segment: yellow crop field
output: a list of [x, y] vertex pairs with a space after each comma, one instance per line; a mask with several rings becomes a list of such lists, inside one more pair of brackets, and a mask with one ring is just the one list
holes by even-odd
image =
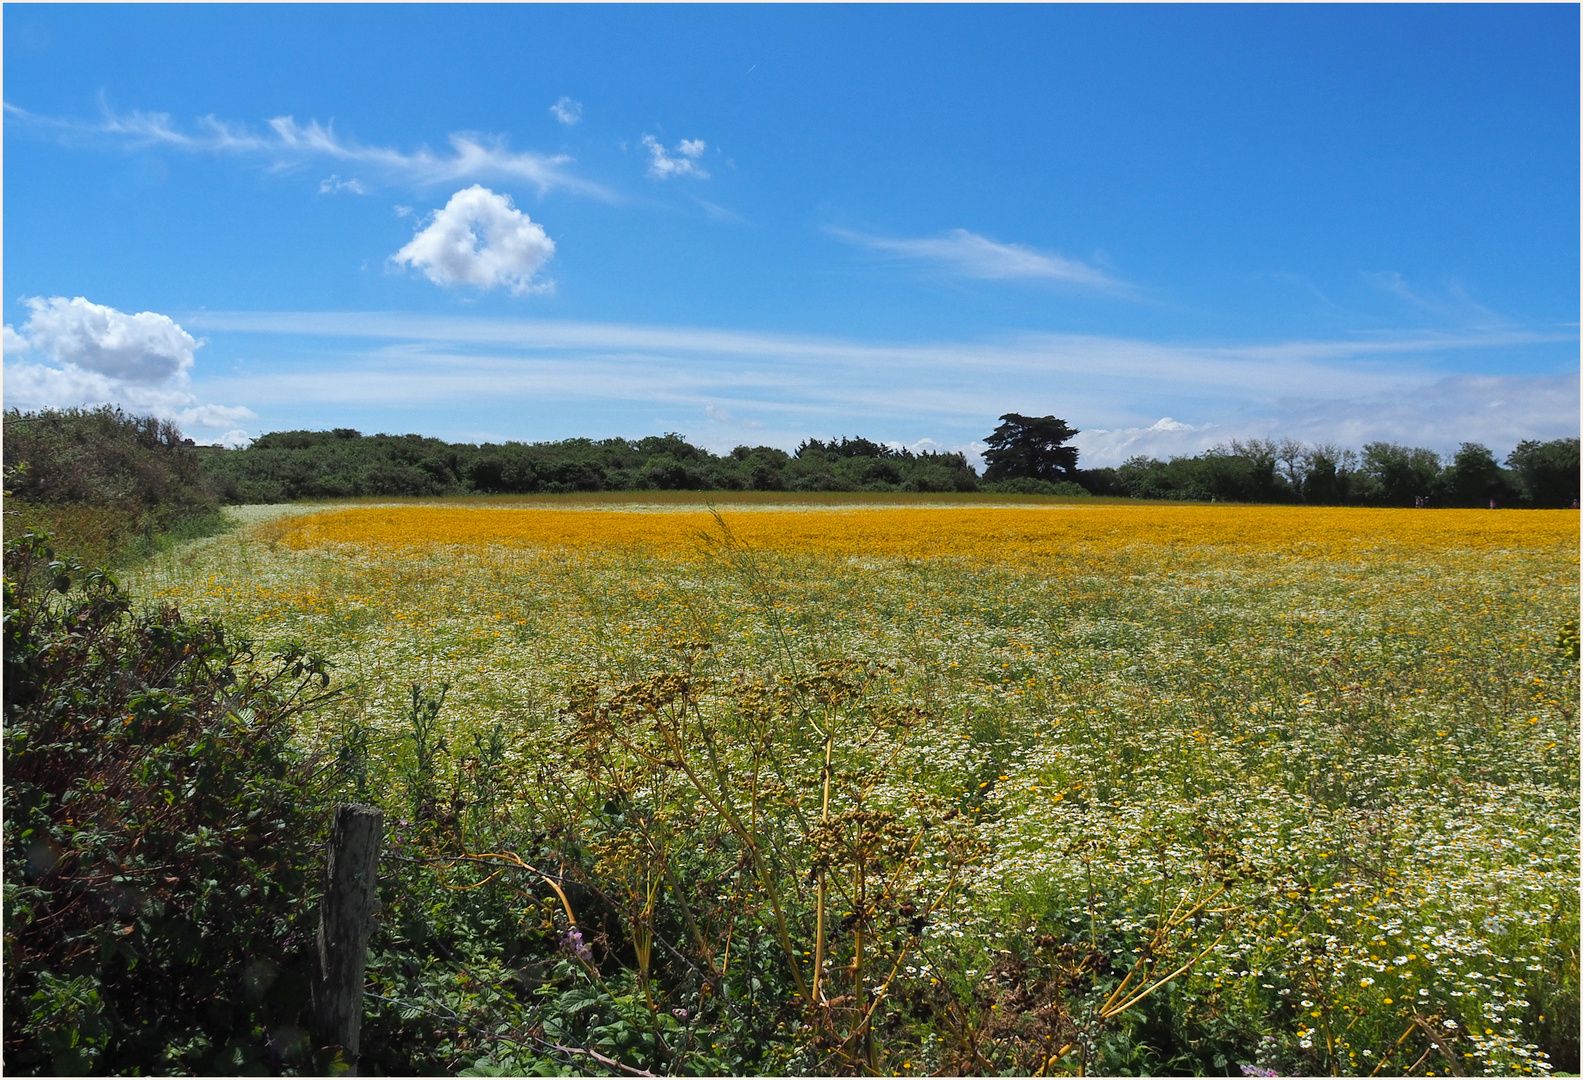
[[[1562, 546], [1576, 542], [1577, 520], [1565, 512], [1497, 516], [1475, 510], [1412, 514], [1394, 510], [1292, 507], [1089, 507], [987, 508], [724, 509], [719, 519], [744, 543], [755, 548], [812, 555], [947, 556], [1004, 561], [1057, 558], [1073, 551], [1162, 544], [1185, 549], [1281, 549], [1319, 556], [1383, 546], [1435, 550]], [[298, 550], [344, 542], [383, 549], [444, 545], [571, 549], [634, 547], [673, 554], [694, 551], [717, 528], [714, 514], [700, 510], [629, 512], [582, 509], [483, 509], [475, 507], [405, 506], [343, 509], [295, 518], [271, 528], [267, 534]]]
[[[435, 505], [335, 507], [262, 519], [139, 569], [131, 587], [253, 637], [260, 660], [289, 640], [322, 650], [346, 695], [339, 710], [304, 726], [302, 744], [387, 806], [413, 863], [445, 857], [451, 885], [520, 881], [501, 917], [563, 959], [509, 1009], [634, 1068], [656, 1061], [642, 1037], [697, 1046], [697, 1068], [721, 1071], [1074, 1074], [1128, 1071], [1368, 1075], [1527, 1074], [1577, 1070], [1578, 956], [1578, 513], [1160, 505], [544, 508]], [[455, 978], [510, 981], [520, 962], [480, 947]], [[572, 1008], [574, 982], [600, 1003]]]

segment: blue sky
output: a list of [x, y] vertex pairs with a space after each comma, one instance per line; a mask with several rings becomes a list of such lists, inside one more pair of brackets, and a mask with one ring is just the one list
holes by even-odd
[[1579, 12], [1577, 6], [1069, 7], [9, 6], [4, 7], [5, 405], [23, 408], [110, 400], [175, 417], [201, 441], [331, 425], [493, 441], [679, 432], [714, 449], [851, 434], [915, 445], [972, 449], [1006, 411], [1062, 416], [1079, 429], [1085, 464], [1196, 450], [1232, 438], [1283, 436], [1353, 445], [1380, 438], [1449, 450], [1472, 439], [1505, 453], [1517, 440], [1579, 433]]

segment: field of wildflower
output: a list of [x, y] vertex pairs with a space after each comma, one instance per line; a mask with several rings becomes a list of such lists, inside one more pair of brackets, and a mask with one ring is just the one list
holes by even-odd
[[[450, 886], [506, 887], [507, 947], [445, 948], [423, 963], [471, 988], [445, 1000], [457, 1028], [513, 1035], [448, 1036], [457, 1063], [527, 1071], [533, 1046], [581, 1052], [626, 1071], [1090, 1074], [1193, 1071], [1240, 1075], [1516, 1075], [1578, 1070], [1578, 513], [1415, 511], [1202, 505], [501, 505], [480, 501], [257, 511], [234, 532], [189, 545], [143, 566], [128, 584], [272, 647], [299, 640], [328, 655], [347, 698], [299, 737], [388, 808], [395, 850], [446, 861]], [[374, 961], [369, 974], [392, 1028], [420, 1022], [419, 975]], [[387, 911], [391, 940], [423, 937]]]

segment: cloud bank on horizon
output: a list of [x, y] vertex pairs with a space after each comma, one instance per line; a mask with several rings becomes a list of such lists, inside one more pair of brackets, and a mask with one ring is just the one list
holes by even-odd
[[[591, 403], [615, 412], [655, 417], [653, 430], [681, 430], [713, 450], [766, 442], [790, 448], [805, 437], [901, 430], [907, 446], [925, 439], [976, 456], [1000, 412], [1019, 411], [1089, 418], [1076, 442], [1090, 465], [1118, 464], [1130, 456], [1194, 453], [1238, 438], [1290, 436], [1308, 442], [1359, 446], [1368, 441], [1404, 441], [1449, 452], [1462, 441], [1482, 441], [1502, 452], [1536, 432], [1563, 432], [1577, 420], [1578, 376], [1448, 376], [1422, 360], [1449, 349], [1511, 348], [1536, 343], [1534, 335], [1516, 332], [1398, 337], [1381, 341], [1307, 341], [1221, 347], [1078, 335], [1030, 335], [978, 341], [877, 342], [668, 326], [345, 312], [201, 312], [186, 321], [205, 332], [245, 336], [293, 359], [265, 374], [216, 377], [205, 384], [211, 394], [254, 402], [266, 415], [284, 404], [321, 409], [328, 415], [365, 414], [396, 426], [437, 409], [471, 409], [474, 426], [450, 429], [454, 437], [517, 439], [498, 417], [531, 409], [547, 439], [597, 434], [568, 421]], [[1148, 412], [1184, 402], [1217, 419], [1190, 424]], [[343, 360], [332, 368], [315, 362], [327, 349]]]
[[[349, 312], [195, 312], [184, 321], [207, 332], [270, 342], [271, 352], [298, 358], [263, 373], [209, 376], [201, 385], [211, 395], [249, 401], [267, 417], [310, 405], [330, 415], [455, 437], [558, 438], [597, 433], [550, 423], [539, 436], [497, 427], [436, 429], [424, 419], [448, 409], [521, 413], [526, 403], [543, 421], [598, 403], [660, 415], [656, 428], [690, 431], [699, 443], [718, 449], [767, 440], [787, 448], [807, 437], [902, 427], [916, 433], [898, 441], [981, 454], [991, 418], [1007, 410], [1093, 418], [1075, 441], [1089, 466], [1116, 465], [1129, 457], [1195, 453], [1236, 439], [1282, 437], [1356, 447], [1370, 441], [1404, 441], [1448, 452], [1467, 440], [1506, 450], [1520, 440], [1576, 430], [1579, 375], [1527, 376], [1448, 375], [1423, 362], [1406, 369], [1383, 360], [1546, 343], [1543, 336], [1521, 331], [1474, 332], [1455, 339], [1433, 334], [1368, 341], [1295, 341], [1224, 347], [1076, 335], [1027, 335], [995, 341], [874, 342], [689, 328]], [[202, 429], [231, 428], [216, 440], [234, 446], [249, 436], [235, 424], [260, 416], [248, 407], [199, 404], [190, 377], [199, 341], [168, 316], [146, 312], [130, 315], [79, 298], [29, 298], [30, 317], [19, 330], [5, 326], [7, 406], [27, 408], [120, 404]], [[506, 201], [479, 187], [460, 193], [393, 258], [415, 266], [437, 285], [524, 288], [555, 245]], [[1218, 419], [1188, 423], [1146, 414], [1184, 400]]]
[[[829, 11], [635, 12], [613, 27], [573, 10], [330, 11], [320, 15], [363, 46], [318, 65], [299, 10], [214, 9], [173, 29], [147, 10], [27, 9], [7, 14], [6, 149], [6, 407], [114, 404], [176, 420], [200, 439], [238, 443], [265, 430], [315, 426], [420, 431], [452, 438], [538, 439], [680, 430], [712, 448], [855, 433], [904, 445], [976, 450], [1001, 413], [1058, 414], [1075, 425], [1087, 464], [1199, 451], [1235, 438], [1284, 436], [1353, 446], [1384, 439], [1449, 451], [1466, 439], [1503, 451], [1519, 440], [1578, 434], [1577, 56], [1555, 44], [1577, 11], [931, 11], [905, 28], [890, 10], [852, 10], [837, 34]], [[135, 43], [171, 40], [192, 55], [244, 33], [292, 43], [175, 86]], [[448, 41], [468, 43], [468, 59], [397, 71], [379, 58]], [[524, 67], [505, 41], [558, 41], [557, 50]], [[1163, 31], [1124, 50], [1113, 39], [1129, 17]], [[1388, 81], [1363, 59], [1364, 41], [1401, 61]], [[697, 77], [676, 78], [665, 57], [699, 55]], [[741, 40], [782, 42], [735, 63]], [[1464, 87], [1439, 77], [1448, 64], [1478, 75]]]

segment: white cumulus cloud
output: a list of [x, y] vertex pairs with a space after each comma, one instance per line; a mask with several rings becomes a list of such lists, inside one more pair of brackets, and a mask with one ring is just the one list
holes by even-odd
[[567, 126], [575, 126], [582, 118], [583, 107], [581, 103], [566, 96], [561, 96], [549, 109], [559, 122]]
[[444, 208], [434, 212], [413, 239], [392, 257], [395, 262], [419, 268], [430, 280], [443, 286], [470, 285], [486, 290], [505, 284], [516, 295], [548, 287], [532, 283], [534, 274], [555, 253], [555, 245], [541, 226], [513, 206], [510, 198], [476, 184], [453, 195]]
[[43, 353], [58, 364], [75, 366], [114, 379], [138, 383], [158, 383], [187, 373], [199, 342], [167, 316], [147, 311], [131, 315], [79, 298], [54, 297], [25, 299], [30, 315], [22, 331], [30, 347]]
[[4, 326], [6, 405], [25, 409], [56, 408], [117, 404], [136, 412], [169, 418], [186, 428], [229, 428], [256, 415], [245, 407], [201, 403], [191, 391], [189, 373], [201, 343], [168, 316], [152, 312], [127, 313], [77, 297], [24, 298], [30, 316], [20, 329]]
[[709, 173], [697, 162], [707, 148], [704, 140], [683, 140], [674, 148], [679, 157], [672, 156], [656, 137], [645, 134], [641, 141], [650, 153], [649, 175], [657, 179], [690, 176], [700, 179], [708, 179]]
[[204, 404], [183, 409], [176, 413], [174, 418], [184, 427], [190, 426], [214, 429], [227, 428], [241, 421], [254, 418], [256, 414], [244, 407]]

